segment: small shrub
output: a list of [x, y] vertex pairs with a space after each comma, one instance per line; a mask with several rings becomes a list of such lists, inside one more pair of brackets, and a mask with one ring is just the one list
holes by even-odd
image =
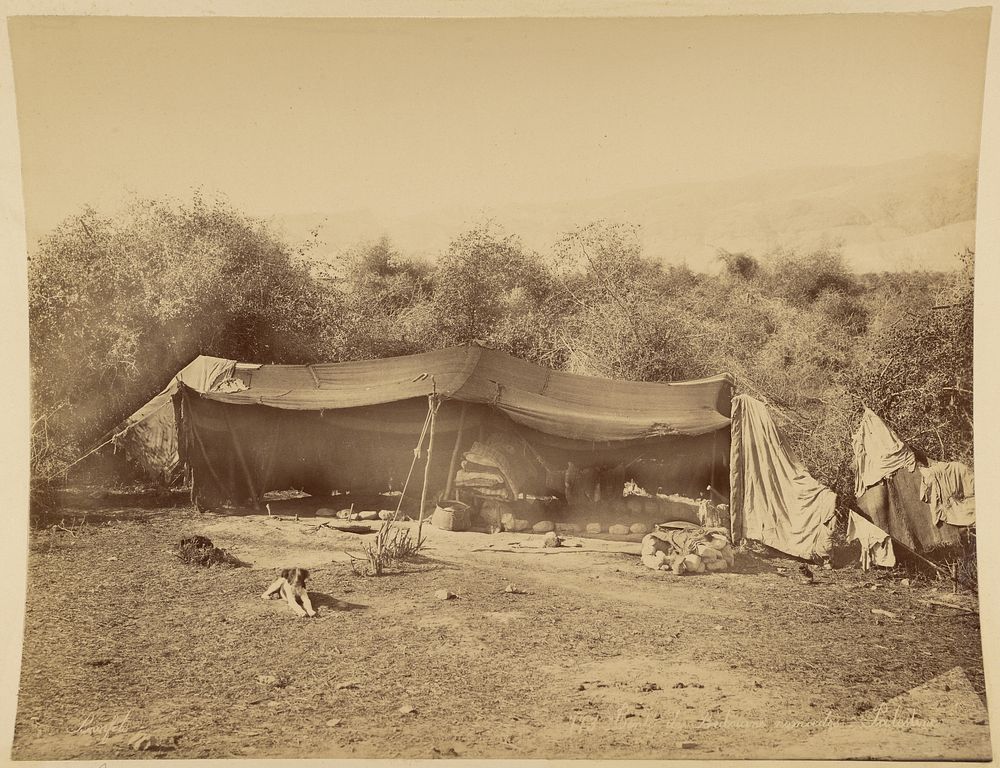
[[393, 526], [391, 521], [387, 521], [377, 533], [374, 541], [364, 547], [366, 558], [352, 558], [352, 569], [356, 575], [381, 575], [394, 563], [413, 559], [425, 543], [422, 537], [415, 540], [411, 538], [409, 530]]

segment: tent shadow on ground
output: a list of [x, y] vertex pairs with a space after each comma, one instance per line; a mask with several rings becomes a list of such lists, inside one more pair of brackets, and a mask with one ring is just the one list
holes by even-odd
[[60, 490], [57, 494], [61, 510], [78, 510], [82, 511], [99, 510], [113, 510], [120, 507], [122, 511], [129, 510], [160, 510], [164, 508], [178, 508], [190, 506], [190, 494], [188, 490], [170, 489], [145, 489], [122, 492], [115, 492], [102, 489], [96, 491], [87, 487], [70, 487]]
[[[374, 578], [378, 579], [387, 578], [412, 576], [413, 574], [444, 570], [459, 571], [463, 569], [460, 566], [427, 558], [422, 562], [433, 564], [428, 567], [414, 568], [407, 568], [405, 564], [396, 564], [387, 566], [387, 569], [377, 576], [368, 576], [368, 578]], [[414, 564], [416, 561], [407, 560], [407, 563]]]
[[310, 600], [314, 608], [342, 612], [361, 610], [367, 610], [371, 606], [364, 604], [352, 603], [335, 597], [326, 593], [310, 591], [309, 594]]
[[736, 553], [734, 565], [730, 570], [731, 573], [745, 574], [749, 575], [770, 574], [776, 572], [776, 566], [759, 555], [742, 553]]

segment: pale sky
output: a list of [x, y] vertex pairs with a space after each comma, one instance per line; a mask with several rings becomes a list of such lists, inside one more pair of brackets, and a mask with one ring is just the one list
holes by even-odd
[[227, 196], [238, 208], [261, 215], [368, 209], [389, 217], [453, 206], [487, 206], [584, 198], [681, 181], [733, 178], [765, 170], [824, 165], [871, 165], [933, 152], [978, 153], [989, 17], [987, 9], [951, 13], [634, 19], [188, 19], [28, 17], [10, 19], [28, 231], [32, 240], [87, 203], [111, 212], [126, 193], [189, 198], [194, 187]]

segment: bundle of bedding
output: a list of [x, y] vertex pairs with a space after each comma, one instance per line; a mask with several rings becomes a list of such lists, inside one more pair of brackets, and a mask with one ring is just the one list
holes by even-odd
[[455, 478], [455, 486], [469, 489], [480, 495], [510, 501], [541, 492], [545, 470], [521, 441], [516, 441], [500, 436], [494, 436], [485, 441], [476, 441], [465, 454]]
[[733, 568], [735, 559], [731, 543], [724, 528], [691, 527], [660, 527], [644, 537], [641, 547], [641, 561], [650, 569], [671, 571], [676, 574], [724, 571]]

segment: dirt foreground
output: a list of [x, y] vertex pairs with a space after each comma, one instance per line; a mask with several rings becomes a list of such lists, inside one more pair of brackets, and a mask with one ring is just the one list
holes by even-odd
[[[356, 575], [350, 561], [369, 537], [319, 527], [320, 519], [217, 516], [175, 509], [105, 509], [95, 523], [33, 533], [29, 563], [26, 631], [13, 756], [18, 759], [365, 757], [396, 758], [802, 758], [989, 759], [990, 751], [977, 606], [972, 598], [930, 581], [906, 585], [896, 577], [849, 568], [815, 572], [815, 585], [802, 582], [792, 561], [740, 554], [736, 572], [679, 577], [646, 569], [639, 563], [637, 543], [580, 539], [582, 547], [542, 551], [533, 535], [452, 533], [430, 528], [423, 556], [380, 579]], [[282, 602], [258, 599], [277, 567], [308, 566], [318, 619], [298, 619]], [[204, 569], [184, 564], [171, 550], [180, 537], [203, 534], [253, 567]], [[441, 601], [439, 589], [458, 596]]]

